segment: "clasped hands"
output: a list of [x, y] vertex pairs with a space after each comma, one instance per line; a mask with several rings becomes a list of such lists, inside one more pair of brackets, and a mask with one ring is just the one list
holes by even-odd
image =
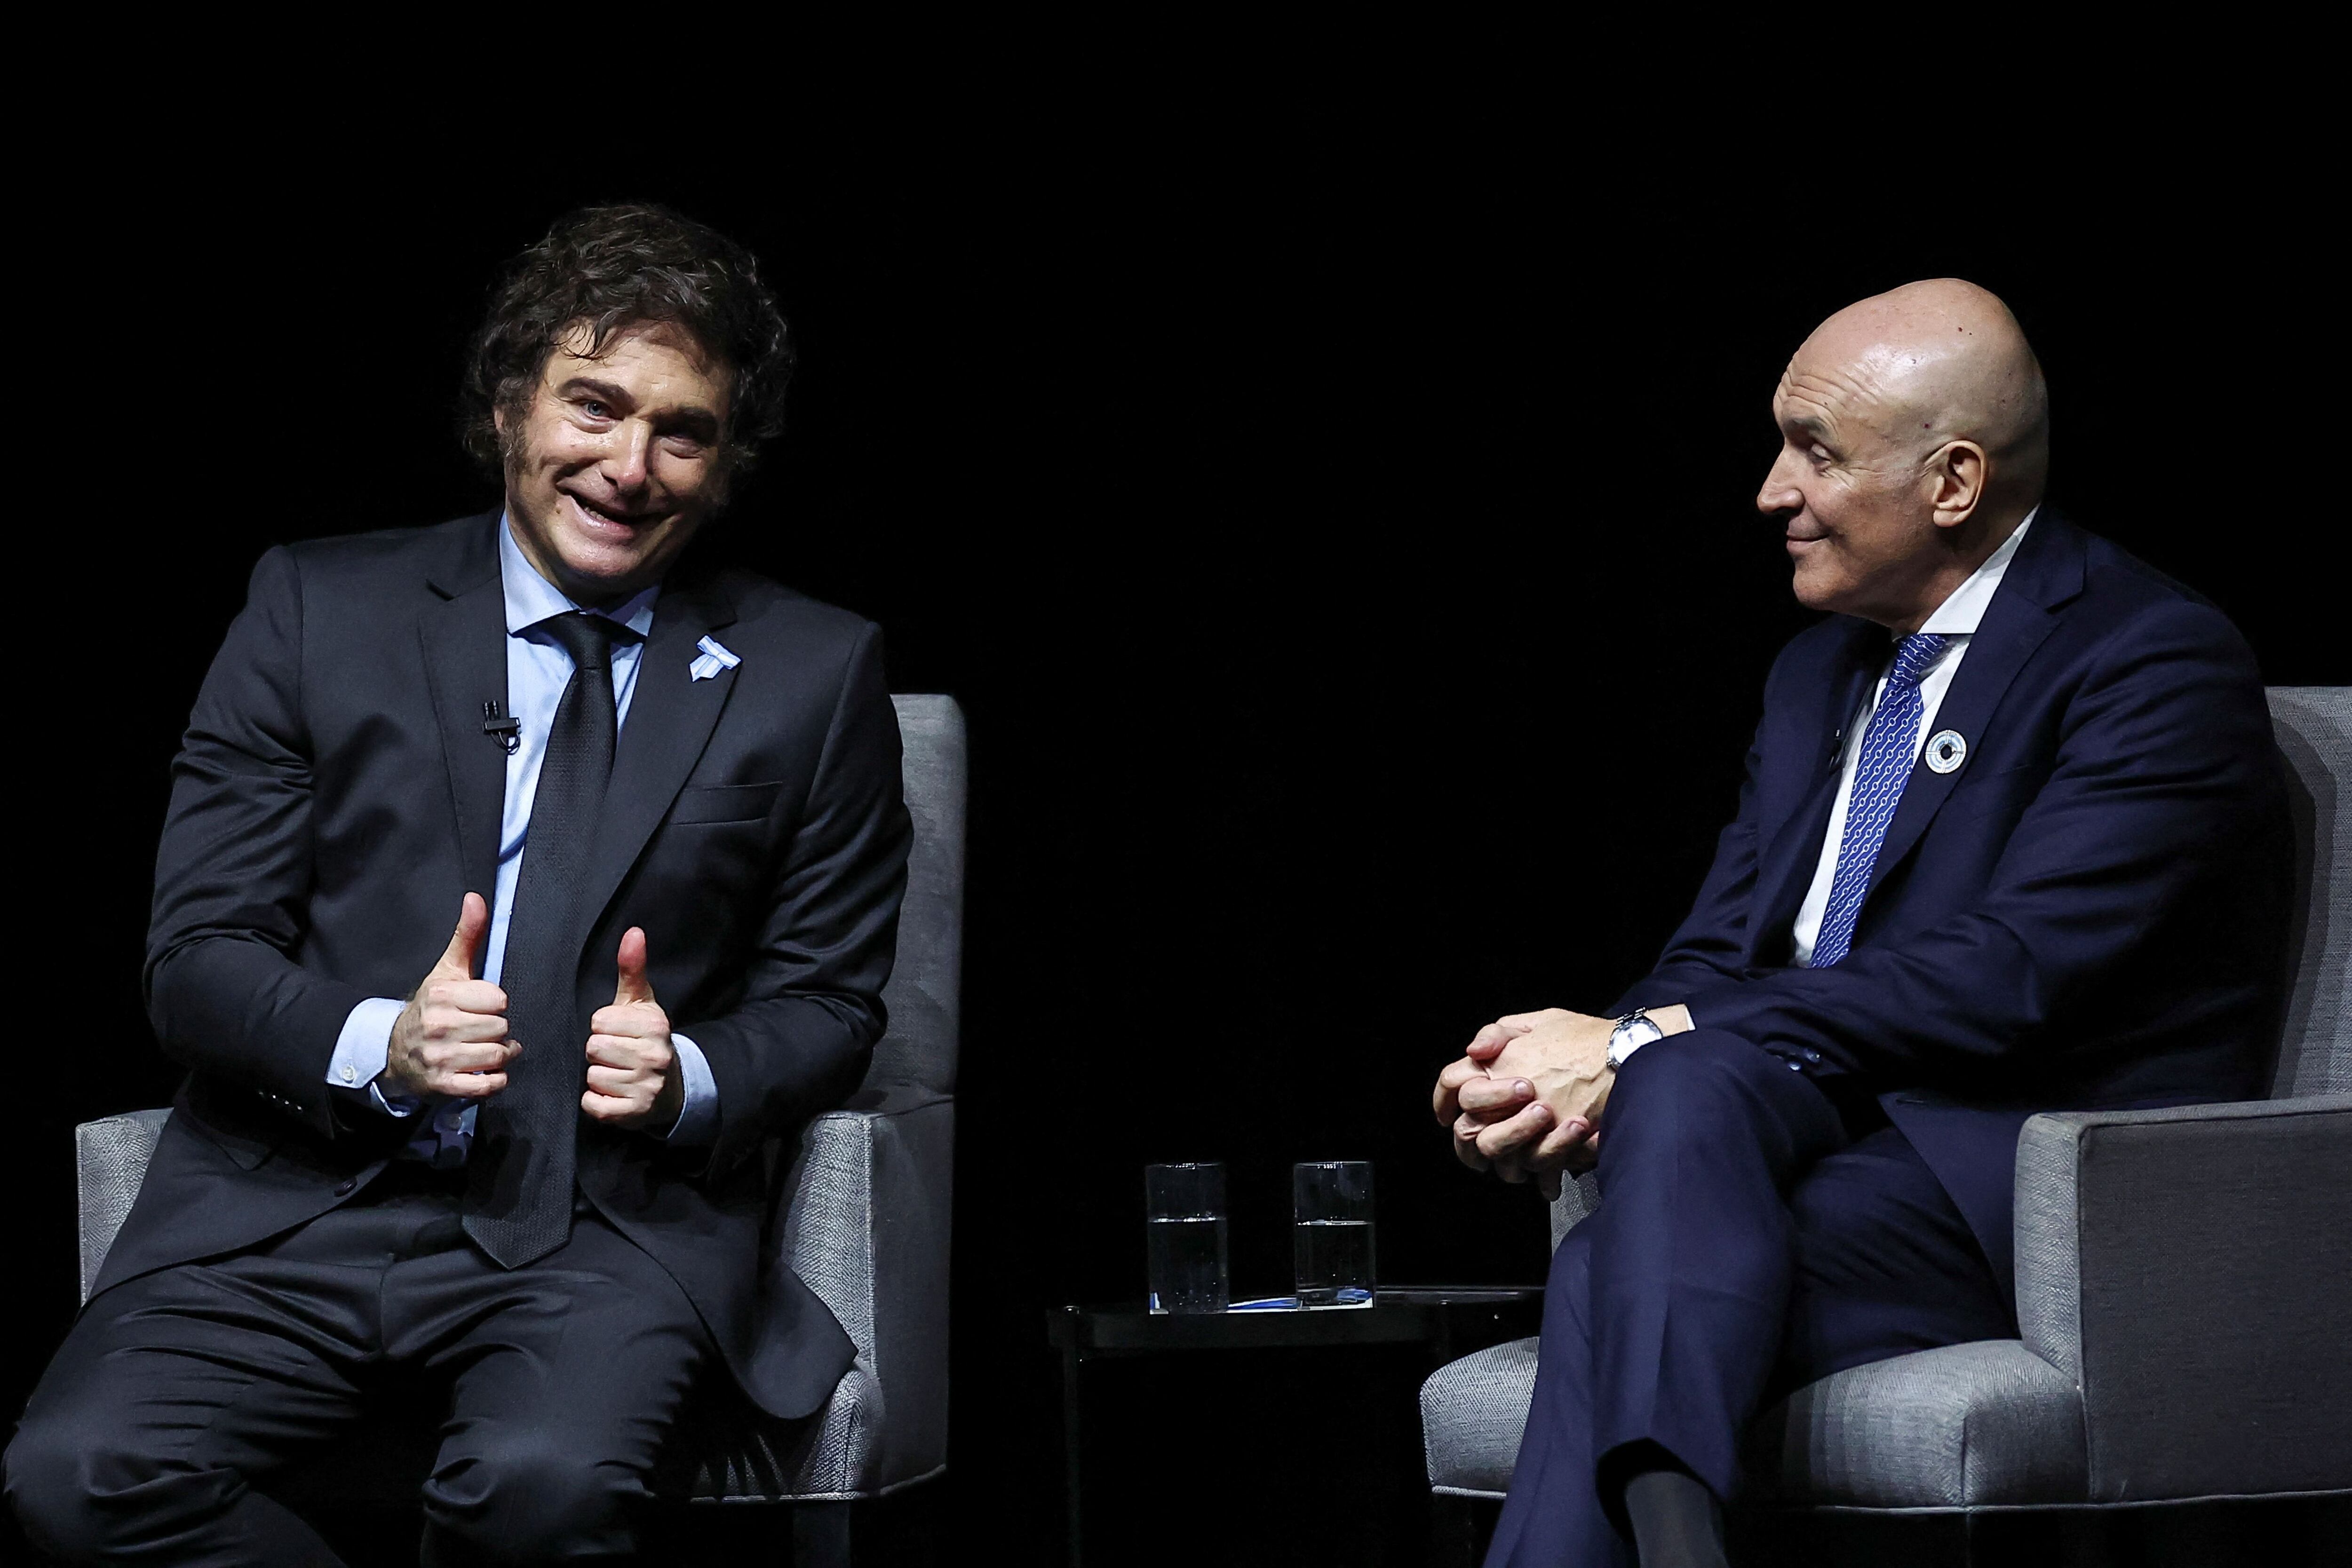
[[[508, 997], [501, 988], [474, 977], [476, 955], [489, 925], [487, 904], [478, 894], [467, 893], [447, 947], [409, 999], [392, 1030], [382, 1082], [388, 1092], [412, 1096], [482, 1102], [508, 1086], [507, 1068], [524, 1049], [507, 1030]], [[646, 977], [646, 942], [642, 927], [631, 927], [620, 939], [614, 1000], [593, 1014], [585, 1050], [589, 1064], [581, 1106], [585, 1114], [610, 1126], [665, 1133], [677, 1123], [684, 1097], [668, 1019]]]
[[[1556, 1009], [1504, 1017], [1480, 1029], [1462, 1057], [1441, 1071], [1433, 1092], [1433, 1108], [1438, 1122], [1450, 1129], [1455, 1155], [1473, 1169], [1490, 1170], [1509, 1183], [1537, 1180], [1547, 1199], [1558, 1197], [1562, 1174], [1588, 1170], [1598, 1158], [1602, 1116], [1616, 1076], [1605, 1059], [1615, 1020]], [[1669, 1035], [1690, 1028], [1686, 1009], [1654, 1009], [1649, 1016]]]

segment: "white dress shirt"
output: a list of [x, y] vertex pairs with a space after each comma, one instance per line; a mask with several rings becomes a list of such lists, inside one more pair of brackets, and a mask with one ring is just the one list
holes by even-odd
[[[574, 669], [570, 654], [537, 622], [584, 608], [572, 601], [531, 566], [513, 538], [510, 519], [501, 517], [499, 544], [505, 614], [509, 714], [520, 722], [517, 748], [508, 757], [498, 862], [482, 977], [495, 985], [500, 977], [537, 783], [555, 712]], [[326, 1076], [330, 1083], [349, 1089], [367, 1084], [377, 1105], [394, 1116], [414, 1116], [427, 1103], [385, 1094], [377, 1081], [387, 1061], [390, 1034], [405, 1003], [391, 998], [370, 998], [355, 1006], [341, 1031]], [[706, 1143], [718, 1128], [717, 1084], [702, 1051], [687, 1035], [671, 1033], [684, 1090], [682, 1111], [667, 1137], [680, 1144]], [[617, 731], [626, 724], [644, 645], [640, 640], [616, 640], [610, 650]], [[470, 1135], [477, 1105], [454, 1100], [437, 1107], [429, 1132], [418, 1139], [460, 1144]], [[587, 610], [625, 625], [641, 639], [650, 632], [660, 589], [658, 584], [608, 610]]]
[[[1968, 646], [2038, 509], [2038, 506], [1975, 571], [1917, 629], [1949, 640], [1920, 683], [1921, 714], [1910, 748], [1915, 764], [1920, 749], [1933, 733], [1937, 712], [1967, 653]], [[1793, 925], [1794, 964], [1808, 967], [1827, 909], [1864, 740], [1893, 665], [1893, 646], [1868, 698], [1847, 727], [1840, 784], [1815, 872]]]

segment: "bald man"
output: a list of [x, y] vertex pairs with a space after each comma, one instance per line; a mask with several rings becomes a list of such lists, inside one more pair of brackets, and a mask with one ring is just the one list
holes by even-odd
[[1790, 359], [1771, 404], [1783, 444], [1757, 502], [1784, 529], [1799, 601], [1829, 616], [1788, 644], [1770, 671], [1738, 807], [1691, 912], [1652, 973], [1601, 1015], [1553, 1009], [1497, 1019], [1439, 1076], [1433, 1104], [1465, 1164], [1555, 1192], [1563, 1174], [1597, 1163], [1601, 1203], [1560, 1245], [1551, 1269], [1534, 1405], [1488, 1564], [1721, 1564], [1720, 1505], [1737, 1492], [1740, 1434], [1765, 1404], [1828, 1373], [1918, 1349], [2014, 1334], [2011, 1188], [2018, 1132], [2035, 1111], [2195, 1103], [2257, 1094], [2275, 1030], [2288, 874], [2283, 787], [2253, 657], [2213, 606], [2042, 505], [2050, 430], [2042, 371], [2011, 312], [1981, 287], [1939, 279], [1862, 301], [1825, 321]]

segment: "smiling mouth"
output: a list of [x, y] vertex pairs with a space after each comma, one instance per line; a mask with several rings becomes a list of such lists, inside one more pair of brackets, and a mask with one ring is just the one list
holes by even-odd
[[563, 493], [590, 523], [634, 530], [658, 519], [658, 514], [630, 514], [604, 507], [570, 492]]

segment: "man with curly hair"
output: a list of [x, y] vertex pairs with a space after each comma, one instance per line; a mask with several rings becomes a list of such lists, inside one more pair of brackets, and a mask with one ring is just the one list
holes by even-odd
[[467, 382], [467, 442], [504, 480], [500, 509], [434, 528], [314, 541], [268, 551], [203, 687], [178, 758], [158, 864], [145, 986], [162, 1047], [189, 1070], [131, 1214], [6, 1455], [7, 1492], [34, 1541], [65, 1562], [332, 1563], [321, 1538], [268, 1489], [293, 1458], [345, 1432], [388, 1392], [438, 1401], [439, 1448], [423, 1490], [428, 1563], [624, 1556], [659, 1451], [691, 1389], [718, 1368], [773, 1416], [816, 1410], [852, 1357], [827, 1309], [761, 1246], [779, 1154], [802, 1123], [853, 1091], [880, 1032], [909, 836], [877, 628], [742, 571], [696, 570], [680, 556], [780, 422], [791, 339], [750, 255], [721, 235], [656, 207], [611, 205], [573, 214], [516, 261], [477, 340]]

